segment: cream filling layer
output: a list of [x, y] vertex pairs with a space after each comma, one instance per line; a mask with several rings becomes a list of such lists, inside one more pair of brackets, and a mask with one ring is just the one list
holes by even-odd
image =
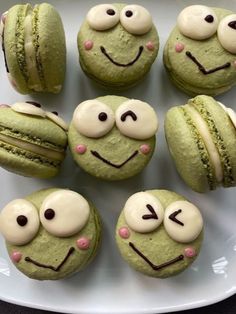
[[208, 128], [207, 124], [198, 112], [192, 105], [188, 105], [188, 111], [199, 133], [203, 140], [209, 155], [209, 157], [213, 165], [217, 182], [220, 183], [223, 181], [223, 170], [218, 150], [213, 140], [210, 132]]
[[62, 152], [54, 151], [54, 150], [43, 147], [41, 147], [37, 145], [23, 141], [23, 140], [16, 139], [12, 137], [4, 135], [5, 134], [0, 134], [0, 141], [2, 141], [6, 143], [17, 147], [24, 150], [40, 155], [49, 159], [51, 159], [61, 161], [64, 159], [64, 153]]
[[35, 91], [42, 91], [42, 87], [39, 75], [37, 69], [36, 59], [36, 55], [33, 42], [32, 31], [32, 10], [29, 10], [26, 17], [24, 21], [24, 45], [25, 55], [28, 73], [29, 76], [28, 85], [29, 88]]

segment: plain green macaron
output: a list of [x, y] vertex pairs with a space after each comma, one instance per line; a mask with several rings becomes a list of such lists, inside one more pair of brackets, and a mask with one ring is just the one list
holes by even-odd
[[217, 186], [232, 187], [236, 185], [236, 117], [235, 112], [231, 109], [226, 107], [209, 96], [200, 95], [188, 101], [187, 105], [173, 107], [167, 113], [165, 120], [165, 133], [170, 152], [176, 165], [178, 172], [189, 187], [198, 192], [205, 192], [208, 190], [215, 190]]
[[66, 65], [66, 53], [65, 34], [61, 18], [59, 14], [53, 6], [47, 3], [43, 3], [33, 6], [30, 4], [21, 4], [13, 6], [7, 12], [3, 14], [1, 22], [2, 26], [3, 49], [5, 56], [6, 68], [10, 82], [17, 91], [23, 94], [28, 94], [36, 92], [42, 92], [59, 93], [62, 87], [64, 81]]
[[41, 178], [49, 178], [58, 174], [61, 164], [64, 159], [67, 145], [67, 125], [56, 113], [48, 112], [41, 109], [39, 104], [23, 103], [17, 103], [10, 106], [4, 105], [0, 107], [0, 166], [12, 172], [25, 176]]
[[115, 89], [123, 89], [131, 87], [141, 81], [149, 71], [156, 58], [159, 47], [159, 38], [150, 13], [144, 7], [137, 5], [129, 5], [122, 3], [116, 4], [100, 4], [95, 6], [90, 9], [79, 31], [77, 41], [78, 41], [79, 59], [82, 70], [91, 78], [103, 86]]
[[35, 192], [24, 198], [14, 200], [6, 205], [1, 212], [0, 217], [0, 230], [6, 241], [7, 250], [12, 261], [18, 270], [30, 278], [40, 280], [58, 280], [69, 276], [85, 268], [94, 258], [98, 250], [101, 238], [101, 227], [99, 214], [94, 206], [78, 193], [67, 189], [51, 188]]
[[188, 268], [194, 261], [197, 257], [200, 251], [203, 238], [203, 222], [201, 214], [198, 208], [180, 195], [168, 190], [147, 190], [149, 191], [138, 192], [129, 197], [118, 219], [116, 227], [116, 240], [119, 251], [126, 262], [134, 269], [148, 276], [159, 278], [164, 278], [176, 275]]

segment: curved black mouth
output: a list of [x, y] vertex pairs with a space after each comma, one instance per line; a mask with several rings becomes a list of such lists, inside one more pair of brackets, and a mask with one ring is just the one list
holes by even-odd
[[171, 265], [175, 263], [183, 260], [184, 258], [184, 256], [182, 254], [171, 260], [161, 264], [160, 265], [156, 265], [151, 262], [142, 252], [138, 250], [132, 242], [129, 242], [129, 246], [143, 259], [146, 263], [150, 265], [153, 270], [157, 271]]
[[118, 169], [125, 165], [128, 162], [135, 157], [138, 153], [137, 149], [130, 157], [120, 164], [115, 164], [104, 158], [96, 151], [92, 151], [91, 149], [91, 154], [103, 162], [113, 167]]
[[230, 64], [232, 63], [228, 62], [222, 65], [215, 68], [214, 68], [207, 70], [196, 58], [190, 51], [186, 51], [186, 56], [192, 60], [198, 67], [201, 72], [205, 75], [211, 74], [218, 71], [223, 69], [228, 68], [232, 65]]
[[25, 261], [28, 262], [29, 262], [39, 267], [43, 268], [47, 268], [52, 270], [56, 272], [60, 271], [61, 268], [66, 262], [70, 256], [75, 250], [75, 248], [71, 247], [68, 252], [67, 254], [60, 264], [56, 267], [53, 266], [40, 263], [34, 260], [29, 257], [25, 257]]
[[107, 53], [105, 48], [102, 46], [100, 46], [100, 49], [101, 51], [108, 59], [109, 60], [114, 64], [117, 66], [124, 67], [128, 67], [133, 65], [140, 57], [142, 53], [144, 48], [142, 47], [144, 46], [140, 46], [139, 49], [139, 50], [135, 58], [130, 62], [126, 64], [120, 63], [112, 59], [112, 57]]

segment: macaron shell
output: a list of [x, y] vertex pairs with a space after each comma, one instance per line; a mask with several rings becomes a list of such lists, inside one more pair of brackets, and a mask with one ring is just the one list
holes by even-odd
[[[100, 219], [98, 213], [92, 204], [89, 202], [91, 213], [87, 225], [76, 235], [66, 238], [58, 238], [55, 242], [55, 237], [48, 233], [41, 225], [37, 235], [29, 244], [22, 246], [24, 247], [11, 245], [7, 242], [7, 249], [10, 256], [13, 251], [21, 251], [23, 257], [20, 262], [16, 263], [15, 266], [23, 273], [30, 278], [40, 280], [56, 280], [64, 278], [71, 275], [76, 272], [82, 270], [95, 256], [99, 247], [101, 235]], [[74, 247], [76, 249], [62, 268], [56, 272], [50, 269], [38, 267], [30, 263], [25, 262], [24, 257], [28, 256], [47, 265], [57, 266], [64, 258], [70, 247]], [[52, 188], [39, 191], [29, 195], [26, 199], [34, 204], [38, 211], [44, 199], [51, 193], [59, 189]], [[79, 250], [76, 246], [76, 240], [82, 236], [90, 239], [90, 247], [86, 250]]]
[[[183, 271], [190, 266], [197, 256], [190, 258], [185, 258], [178, 262], [163, 268], [157, 271], [152, 269], [139, 255], [132, 251], [128, 243], [131, 242], [153, 263], [159, 265], [168, 261], [169, 261], [183, 253], [185, 247], [193, 247], [199, 254], [203, 237], [203, 230], [196, 240], [185, 245], [172, 240], [168, 235], [164, 228], [163, 224], [154, 231], [147, 234], [138, 233], [131, 230], [131, 236], [127, 239], [122, 239], [119, 235], [118, 231], [120, 227], [127, 226], [123, 211], [118, 220], [116, 228], [116, 241], [122, 257], [136, 270], [149, 276], [160, 278], [165, 278], [176, 275]], [[183, 197], [173, 192], [165, 190], [150, 190], [145, 192], [150, 193], [159, 199], [164, 209], [173, 202], [180, 200], [185, 200]]]

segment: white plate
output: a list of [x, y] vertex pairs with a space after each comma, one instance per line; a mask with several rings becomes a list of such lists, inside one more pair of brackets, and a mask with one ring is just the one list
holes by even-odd
[[[190, 191], [178, 177], [168, 153], [163, 131], [163, 118], [166, 110], [175, 104], [183, 104], [187, 97], [175, 89], [170, 83], [163, 68], [162, 59], [162, 49], [169, 32], [175, 23], [177, 14], [185, 6], [195, 1], [175, 1], [171, 0], [159, 1], [145, 1], [145, 6], [151, 11], [160, 35], [161, 49], [157, 61], [152, 68], [151, 73], [140, 85], [126, 92], [118, 94], [147, 101], [157, 109], [161, 121], [158, 136], [158, 146], [154, 156], [148, 167], [139, 176], [123, 182], [108, 183], [97, 180], [81, 171], [73, 162], [69, 152], [61, 175], [51, 180], [39, 180], [22, 177], [0, 170], [1, 185], [0, 208], [14, 198], [21, 197], [41, 188], [52, 186], [67, 187], [77, 190], [93, 201], [100, 210], [102, 216], [104, 233], [101, 251], [94, 262], [84, 271], [69, 279], [56, 282], [39, 282], [28, 279], [16, 270], [9, 260], [2, 238], [0, 240], [0, 298], [6, 301], [32, 307], [63, 312], [78, 313], [155, 313], [175, 311], [197, 307], [213, 303], [226, 298], [236, 292], [236, 270], [235, 189], [220, 190], [203, 195]], [[177, 277], [163, 280], [148, 278], [132, 270], [121, 258], [117, 250], [114, 238], [116, 220], [127, 198], [134, 192], [152, 188], [164, 188], [176, 191], [184, 195], [201, 208], [205, 219], [205, 239], [200, 256], [190, 268]], [[99, 89], [88, 80], [79, 68], [76, 41], [77, 32], [88, 9], [99, 1], [54, 0], [50, 2], [57, 7], [63, 18], [67, 37], [68, 55], [68, 64], [66, 82], [63, 93], [57, 96], [35, 96], [35, 100], [47, 105], [50, 110], [57, 110], [69, 123], [75, 106], [83, 100], [107, 94], [107, 92]], [[0, 78], [1, 86], [1, 103], [8, 103], [31, 98], [22, 96], [13, 91], [7, 80], [2, 57]], [[236, 89], [218, 98], [222, 102], [235, 109]], [[216, 1], [206, 2], [212, 6], [225, 7], [236, 11], [236, 1]], [[17, 1], [0, 1], [0, 11], [4, 12]], [[136, 3], [143, 3], [135, 0]]]

